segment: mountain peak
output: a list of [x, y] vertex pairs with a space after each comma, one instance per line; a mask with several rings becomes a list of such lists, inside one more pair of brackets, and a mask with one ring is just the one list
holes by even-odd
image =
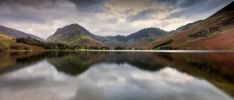
[[52, 42], [62, 43], [70, 45], [80, 45], [89, 47], [90, 46], [101, 46], [101, 42], [100, 44], [99, 41], [96, 40], [96, 36], [91, 33], [87, 30], [78, 24], [72, 24], [65, 26], [62, 28], [57, 29], [57, 31], [47, 39], [47, 41]]
[[72, 28], [84, 28], [78, 24], [74, 23], [69, 25], [68, 25], [63, 28], [69, 27]]
[[81, 34], [94, 35], [92, 34], [87, 30], [83, 27], [78, 24], [74, 23], [75, 24], [72, 24], [65, 26], [62, 28], [58, 28], [56, 32], [55, 33], [56, 35], [63, 34], [70, 35]]

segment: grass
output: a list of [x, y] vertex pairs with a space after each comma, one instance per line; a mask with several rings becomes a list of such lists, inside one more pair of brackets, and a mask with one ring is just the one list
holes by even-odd
[[81, 43], [83, 41], [88, 39], [89, 37], [88, 36], [84, 34], [81, 34], [72, 38], [71, 39], [68, 43], [68, 44], [72, 45], [76, 45]]
[[6, 49], [10, 47], [10, 46], [14, 41], [12, 37], [5, 35], [2, 33], [0, 33], [0, 49]]

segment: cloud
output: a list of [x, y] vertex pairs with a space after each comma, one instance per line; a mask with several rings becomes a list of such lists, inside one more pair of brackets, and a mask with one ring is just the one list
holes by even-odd
[[176, 6], [183, 7], [188, 7], [196, 4], [199, 3], [206, 1], [208, 0], [153, 0], [155, 1], [162, 2], [167, 4], [171, 6], [178, 7]]
[[63, 0], [0, 0], [0, 3], [3, 5], [7, 5], [13, 7], [17, 5], [25, 6], [38, 7], [42, 8], [47, 7], [52, 7], [56, 5], [56, 3], [61, 1]]
[[83, 11], [90, 12], [94, 12], [92, 13], [96, 12], [100, 12], [104, 9], [102, 9], [102, 5], [104, 2], [104, 0], [68, 0], [71, 2], [75, 4], [78, 10]]
[[146, 19], [150, 18], [151, 15], [149, 14], [151, 13], [155, 12], [154, 11], [150, 9], [146, 9], [148, 10], [144, 10], [133, 16], [131, 16], [128, 18], [132, 21], [141, 20], [143, 18], [148, 18]]
[[167, 17], [170, 19], [170, 18], [181, 17], [185, 17], [189, 19], [199, 20], [200, 19], [204, 19], [216, 12], [223, 7], [233, 1], [234, 0], [174, 0], [174, 2], [175, 4], [173, 5], [172, 2], [165, 2], [170, 5], [168, 6], [174, 6], [172, 7], [179, 9], [178, 11], [174, 13]]
[[233, 0], [166, 0], [0, 0], [0, 20], [2, 25], [17, 29], [26, 32], [39, 36], [43, 38], [46, 38], [55, 32], [57, 28], [60, 28], [69, 24], [76, 23], [86, 28], [96, 35], [108, 36], [115, 35], [127, 35], [137, 31], [144, 28], [151, 27], [156, 27], [161, 28], [167, 31], [173, 30], [181, 26], [194, 21], [206, 18], [226, 5]]

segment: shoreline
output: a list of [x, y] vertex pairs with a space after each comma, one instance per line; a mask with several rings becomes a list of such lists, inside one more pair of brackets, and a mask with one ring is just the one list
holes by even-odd
[[160, 53], [234, 53], [234, 50], [44, 50], [40, 51], [26, 50], [2, 50], [4, 51], [0, 51], [1, 52], [145, 52]]

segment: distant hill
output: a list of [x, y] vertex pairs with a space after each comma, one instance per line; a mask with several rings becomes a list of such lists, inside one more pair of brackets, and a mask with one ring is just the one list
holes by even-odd
[[99, 47], [104, 45], [96, 39], [96, 36], [91, 33], [87, 30], [81, 26], [77, 24], [72, 24], [67, 26], [66, 26], [62, 28], [57, 29], [57, 31], [47, 39], [48, 42], [59, 43], [61, 43], [74, 46], [85, 46], [89, 47], [91, 46], [95, 46]]
[[10, 28], [0, 25], [0, 31], [3, 35], [3, 33], [6, 35], [11, 36], [17, 38], [25, 37], [29, 37], [39, 40], [43, 41], [43, 39], [39, 37], [26, 33], [15, 29]]
[[144, 43], [148, 43], [152, 41], [157, 37], [162, 36], [167, 34], [168, 32], [165, 31], [158, 28], [147, 28], [140, 30], [127, 36], [118, 35], [116, 36], [100, 37], [98, 39], [108, 46], [110, 47], [117, 46], [122, 46], [128, 48], [142, 47], [142, 45], [146, 44]]
[[160, 35], [165, 35], [167, 32], [161, 29], [157, 28], [146, 28], [144, 29], [143, 29], [137, 32], [131, 34], [126, 37], [128, 41], [131, 40], [136, 40], [149, 38], [153, 38]]
[[124, 42], [132, 40], [137, 40], [146, 38], [150, 38], [161, 35], [166, 34], [167, 32], [158, 28], [147, 28], [140, 30], [127, 36], [118, 35], [116, 36], [110, 36], [106, 38], [116, 39], [118, 41], [122, 41]]
[[152, 49], [178, 49], [207, 50], [227, 50], [234, 49], [234, 38], [233, 40], [234, 34], [234, 2], [233, 2], [228, 5], [214, 14], [208, 18], [204, 20], [199, 21], [183, 26], [172, 32], [171, 33], [173, 34], [168, 34], [168, 35], [157, 38], [152, 42], [144, 46], [147, 48]]

